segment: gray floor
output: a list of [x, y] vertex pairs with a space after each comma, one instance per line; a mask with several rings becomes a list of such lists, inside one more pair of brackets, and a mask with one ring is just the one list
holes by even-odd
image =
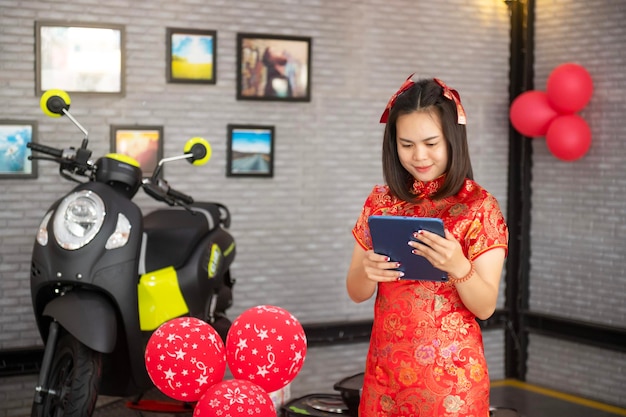
[[[505, 383], [501, 384], [495, 383], [491, 390], [491, 402], [494, 408], [493, 417], [607, 417], [626, 416], [626, 409], [620, 408], [566, 395], [559, 396], [548, 390], [542, 392], [516, 385], [509, 385]], [[127, 399], [106, 399], [100, 399], [103, 403], [97, 410], [93, 417], [192, 417], [193, 412], [172, 414], [132, 410], [126, 407]], [[169, 399], [155, 390], [146, 394], [145, 398], [168, 401]], [[321, 413], [317, 414], [310, 414], [311, 417], [322, 416], [332, 416], [328, 413]], [[328, 393], [334, 393], [333, 388], [329, 387]], [[291, 401], [297, 401], [297, 398], [292, 398]]]
[[534, 386], [521, 384], [516, 384], [515, 386], [494, 384], [491, 389], [491, 405], [516, 409], [522, 417], [605, 417], [626, 416], [626, 409], [612, 406], [564, 394], [556, 393], [550, 390], [536, 390]]

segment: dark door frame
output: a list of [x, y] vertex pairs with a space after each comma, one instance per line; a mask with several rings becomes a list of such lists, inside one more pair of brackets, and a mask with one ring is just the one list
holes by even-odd
[[[528, 310], [530, 242], [532, 154], [531, 139], [520, 134], [509, 124], [509, 159], [507, 221], [510, 235], [508, 255], [506, 265], [506, 289], [505, 308], [508, 314], [505, 336], [505, 373], [507, 378], [525, 380], [528, 338], [523, 325], [523, 313]], [[510, 26], [509, 105], [521, 92], [534, 89], [534, 0], [507, 0], [510, 13]]]

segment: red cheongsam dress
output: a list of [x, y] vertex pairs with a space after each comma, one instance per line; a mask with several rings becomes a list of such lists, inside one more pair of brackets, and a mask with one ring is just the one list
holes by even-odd
[[[359, 411], [359, 417], [488, 417], [490, 384], [480, 328], [473, 314], [463, 304], [454, 285], [447, 283], [408, 280], [388, 283], [379, 283], [374, 308], [374, 321], [366, 363], [364, 381]], [[376, 186], [369, 195], [353, 231], [356, 240], [366, 250], [372, 249], [372, 245], [367, 220], [370, 215], [389, 215], [442, 218], [446, 229], [450, 231], [460, 243], [467, 258], [473, 260], [488, 250], [500, 247], [508, 249], [508, 229], [496, 199], [474, 181], [467, 179], [457, 195], [436, 201], [429, 198], [442, 184], [444, 177], [425, 183], [416, 180], [412, 191], [422, 198], [419, 203], [407, 203], [392, 196], [387, 186]]]

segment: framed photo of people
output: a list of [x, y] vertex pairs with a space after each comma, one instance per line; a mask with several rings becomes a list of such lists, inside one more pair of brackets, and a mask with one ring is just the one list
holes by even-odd
[[163, 126], [113, 125], [111, 128], [111, 152], [130, 156], [139, 162], [144, 177], [151, 176], [157, 166], [159, 161], [163, 158]]
[[217, 32], [213, 30], [185, 29], [175, 28], [167, 28], [166, 45], [167, 43], [167, 81], [170, 83], [187, 83], [216, 84], [217, 50]]
[[237, 33], [237, 100], [293, 101], [307, 102], [311, 100], [311, 57], [312, 41], [311, 37], [288, 36], [264, 34]]
[[274, 126], [252, 125], [241, 125], [229, 124], [227, 127], [227, 169], [226, 173], [227, 177], [273, 177], [274, 155]]
[[110, 24], [73, 23], [48, 21], [35, 21], [36, 62], [36, 92], [38, 96], [49, 89], [59, 89], [72, 93], [92, 93], [118, 95], [125, 95], [125, 26]]
[[32, 154], [31, 149], [27, 147], [29, 143], [36, 142], [37, 130], [37, 122], [33, 121], [5, 120], [0, 120], [0, 179], [25, 179], [37, 177], [37, 161], [29, 159]]

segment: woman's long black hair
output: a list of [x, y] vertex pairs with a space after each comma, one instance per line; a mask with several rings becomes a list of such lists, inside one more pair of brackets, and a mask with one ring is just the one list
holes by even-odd
[[448, 161], [446, 169], [446, 176], [442, 185], [432, 198], [441, 199], [457, 194], [462, 186], [466, 178], [473, 179], [473, 174], [467, 141], [466, 126], [458, 123], [457, 107], [455, 102], [443, 96], [443, 88], [432, 79], [422, 79], [400, 94], [390, 111], [383, 138], [382, 162], [384, 179], [392, 194], [399, 199], [410, 202], [416, 202], [417, 196], [412, 193], [412, 186], [415, 180], [413, 176], [401, 165], [397, 149], [397, 137], [396, 122], [399, 116], [415, 112], [433, 112], [441, 119], [442, 130], [448, 149]]

